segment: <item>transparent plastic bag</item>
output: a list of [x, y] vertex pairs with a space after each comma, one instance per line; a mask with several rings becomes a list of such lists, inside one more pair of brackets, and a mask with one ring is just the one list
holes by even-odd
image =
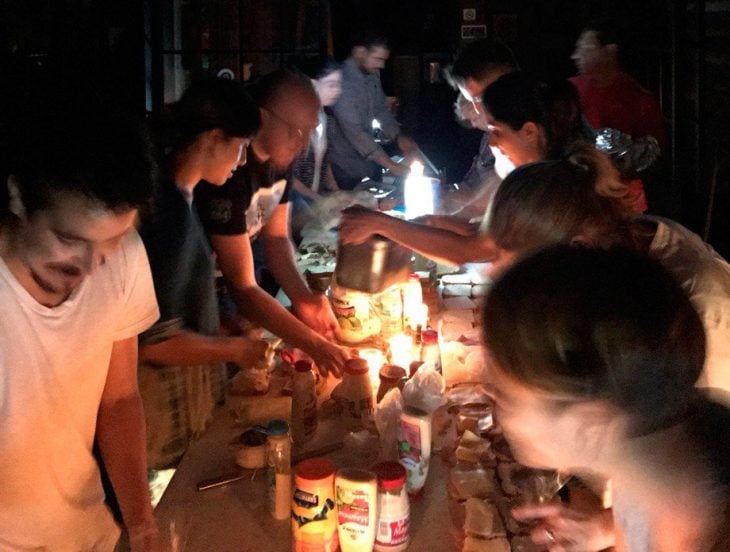
[[438, 373], [433, 365], [429, 363], [424, 363], [408, 381], [405, 385], [403, 391], [403, 401], [404, 405], [420, 410], [428, 414], [432, 414], [438, 407], [445, 403], [444, 391], [445, 387], [444, 378]]

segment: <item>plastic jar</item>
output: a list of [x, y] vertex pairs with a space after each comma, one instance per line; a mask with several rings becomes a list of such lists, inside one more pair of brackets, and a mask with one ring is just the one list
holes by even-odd
[[374, 546], [377, 518], [377, 479], [374, 473], [366, 470], [351, 468], [338, 470], [335, 479], [335, 493], [338, 515], [338, 523], [337, 527], [340, 546], [342, 552], [371, 552]]
[[398, 446], [400, 462], [407, 471], [406, 487], [408, 494], [415, 500], [420, 498], [427, 478], [431, 452], [431, 416], [421, 410], [406, 406], [401, 414], [398, 436]]
[[369, 366], [365, 359], [356, 358], [345, 361], [342, 382], [333, 390], [332, 397], [343, 405], [343, 424], [348, 431], [358, 431], [363, 429], [363, 422], [372, 418], [374, 405], [373, 393], [369, 373]]
[[422, 332], [421, 361], [431, 363], [438, 373], [442, 374], [441, 355], [437, 331], [429, 329]]
[[295, 468], [295, 487], [291, 505], [291, 516], [293, 543], [292, 552], [335, 552], [338, 548], [337, 521], [337, 514], [334, 496], [334, 479], [336, 468], [332, 461], [326, 458], [314, 458], [300, 462]]
[[299, 360], [295, 362], [292, 386], [291, 434], [295, 445], [299, 445], [312, 439], [315, 434], [318, 425], [316, 383], [315, 375], [312, 370], [312, 362], [308, 360]]
[[373, 469], [377, 476], [378, 482], [378, 523], [374, 548], [375, 552], [400, 552], [407, 549], [409, 542], [409, 520], [410, 514], [409, 499], [405, 488], [406, 480], [406, 472], [404, 467], [396, 462], [383, 462], [376, 465]]
[[291, 443], [288, 422], [281, 420], [272, 420], [268, 425], [266, 432], [267, 436], [266, 450], [267, 462], [267, 473], [269, 509], [275, 519], [280, 520], [288, 519], [290, 512], [289, 506], [291, 501]]

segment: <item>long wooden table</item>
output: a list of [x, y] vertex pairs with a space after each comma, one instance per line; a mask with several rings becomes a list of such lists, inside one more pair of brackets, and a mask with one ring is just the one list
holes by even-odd
[[[222, 408], [216, 412], [212, 425], [200, 439], [192, 443], [156, 509], [156, 515], [162, 529], [167, 531], [173, 524], [179, 541], [178, 551], [197, 552], [283, 552], [291, 550], [291, 532], [290, 521], [277, 521], [270, 514], [267, 507], [265, 472], [261, 470], [243, 479], [223, 486], [202, 491], [196, 490], [199, 481], [238, 471], [230, 444], [240, 435], [242, 428], [235, 425], [233, 417], [228, 409]], [[412, 505], [411, 518], [411, 543], [409, 550], [417, 551], [444, 552], [452, 550], [452, 540], [448, 533], [449, 525], [445, 480], [449, 468], [439, 457], [432, 458], [424, 498]], [[316, 441], [308, 449], [317, 448], [325, 441], [338, 441], [344, 433], [334, 420], [327, 420], [320, 424]], [[338, 467], [361, 466], [361, 452], [343, 448], [327, 455]]]

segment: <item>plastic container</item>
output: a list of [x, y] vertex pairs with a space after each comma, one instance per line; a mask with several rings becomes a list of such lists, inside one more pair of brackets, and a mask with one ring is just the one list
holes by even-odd
[[406, 470], [407, 475], [406, 484], [406, 490], [413, 500], [420, 499], [427, 478], [431, 452], [431, 419], [430, 415], [420, 410], [406, 406], [401, 414], [398, 436], [398, 446], [400, 462]]
[[332, 461], [326, 458], [315, 458], [303, 461], [296, 466], [295, 473], [295, 487], [291, 505], [291, 516], [293, 544], [292, 548], [293, 552], [334, 552], [338, 551], [337, 516], [336, 505], [334, 495], [334, 480], [336, 468]]
[[236, 449], [236, 463], [243, 468], [248, 469], [260, 469], [266, 467], [267, 463], [266, 448], [267, 437], [265, 433], [256, 429], [249, 429], [242, 433], [239, 439], [240, 446]]
[[287, 520], [290, 514], [291, 492], [291, 441], [288, 422], [281, 420], [272, 420], [266, 428], [267, 437], [266, 449], [267, 463], [268, 501], [270, 511], [276, 520]]
[[382, 462], [373, 467], [373, 471], [377, 474], [378, 484], [378, 523], [374, 548], [375, 552], [401, 552], [407, 549], [409, 542], [409, 528], [410, 512], [409, 499], [405, 487], [407, 474], [404, 467], [396, 462]]
[[365, 359], [356, 358], [345, 361], [343, 379], [332, 392], [333, 398], [343, 406], [343, 424], [348, 431], [356, 432], [363, 429], [363, 423], [372, 419], [374, 406], [374, 401], [368, 363]]
[[312, 370], [312, 362], [308, 360], [299, 360], [295, 362], [292, 386], [292, 394], [291, 433], [295, 445], [300, 445], [312, 439], [315, 435], [318, 423], [316, 384], [316, 377]]
[[338, 324], [337, 338], [345, 343], [356, 344], [366, 340], [380, 333], [381, 329], [380, 319], [373, 304], [371, 295], [363, 292], [349, 289], [339, 286], [333, 281], [327, 293], [332, 309]]
[[389, 338], [403, 331], [403, 318], [404, 314], [403, 303], [403, 284], [397, 283], [382, 292], [378, 297], [377, 303], [381, 326], [380, 335], [384, 338]]
[[434, 330], [429, 329], [422, 332], [421, 361], [431, 363], [438, 373], [442, 374], [442, 368], [440, 348], [438, 338], [438, 332]]
[[366, 470], [350, 468], [338, 470], [335, 479], [335, 494], [337, 507], [338, 529], [338, 537], [342, 552], [372, 552], [375, 540], [377, 517], [377, 479], [374, 473]]

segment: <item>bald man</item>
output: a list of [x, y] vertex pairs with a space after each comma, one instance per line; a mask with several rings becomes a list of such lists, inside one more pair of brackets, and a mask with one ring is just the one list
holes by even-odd
[[[293, 160], [306, 146], [311, 132], [318, 123], [319, 101], [309, 79], [304, 76], [283, 71], [278, 71], [262, 78], [254, 92], [260, 107], [262, 127], [249, 146], [247, 164], [236, 172], [223, 186], [214, 186], [204, 183], [196, 187], [195, 202], [217, 257], [217, 262], [232, 296], [242, 314], [311, 356], [323, 373], [331, 372], [338, 376], [347, 355], [346, 351], [329, 340], [337, 324], [326, 297], [311, 291], [297, 270], [289, 232], [290, 226], [289, 179], [284, 176]], [[292, 302], [294, 316], [256, 283], [251, 241], [260, 237], [263, 243], [266, 265]]]

